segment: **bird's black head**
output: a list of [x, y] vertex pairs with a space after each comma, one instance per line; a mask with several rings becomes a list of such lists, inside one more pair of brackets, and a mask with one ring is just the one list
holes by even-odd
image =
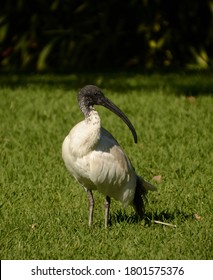
[[93, 85], [87, 85], [81, 89], [78, 94], [78, 102], [81, 110], [82, 108], [82, 106], [89, 108], [94, 105], [102, 105], [102, 104], [104, 101], [105, 97], [100, 88], [97, 87]]
[[127, 117], [114, 103], [104, 96], [103, 92], [97, 87], [93, 85], [87, 85], [80, 90], [78, 94], [78, 100], [79, 106], [86, 118], [89, 114], [92, 109], [93, 109], [93, 105], [101, 105], [107, 108], [119, 116], [127, 125], [131, 131], [133, 135], [135, 143], [137, 143], [137, 135], [135, 130], [133, 126]]

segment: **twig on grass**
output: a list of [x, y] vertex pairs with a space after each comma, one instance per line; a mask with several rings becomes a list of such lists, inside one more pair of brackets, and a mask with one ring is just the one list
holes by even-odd
[[166, 225], [164, 226], [176, 227], [176, 225], [172, 224], [159, 221], [155, 220], [154, 219], [154, 223], [159, 224]]

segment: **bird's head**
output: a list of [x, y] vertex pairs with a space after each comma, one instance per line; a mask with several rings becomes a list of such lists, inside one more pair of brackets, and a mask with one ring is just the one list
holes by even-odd
[[104, 95], [100, 88], [97, 87], [93, 85], [87, 85], [80, 90], [78, 94], [78, 99], [79, 107], [86, 117], [87, 116], [93, 107], [95, 105], [99, 105], [103, 106], [107, 108], [120, 117], [127, 125], [131, 131], [133, 135], [135, 143], [137, 143], [137, 135], [134, 127], [128, 118], [114, 103], [104, 96]]

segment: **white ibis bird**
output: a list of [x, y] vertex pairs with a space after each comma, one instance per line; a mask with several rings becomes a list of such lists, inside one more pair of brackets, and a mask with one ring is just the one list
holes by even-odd
[[142, 218], [144, 213], [144, 198], [148, 190], [157, 190], [154, 186], [147, 182], [135, 172], [135, 170], [130, 161], [113, 136], [101, 126], [101, 121], [97, 111], [94, 109], [94, 105], [101, 105], [107, 108], [116, 114], [127, 124], [133, 135], [135, 143], [137, 143], [137, 135], [133, 126], [127, 117], [116, 105], [106, 98], [100, 89], [93, 85], [87, 85], [81, 89], [78, 95], [78, 103], [81, 111], [83, 112], [85, 119], [74, 126], [64, 140], [62, 147], [62, 155], [65, 165], [69, 172], [87, 191], [89, 203], [89, 226], [92, 225], [93, 219], [94, 201], [92, 191], [97, 190], [105, 196], [104, 208], [105, 210], [105, 227], [107, 227], [109, 218], [110, 200], [111, 197], [122, 202], [123, 206], [132, 205], [135, 210], [137, 215]]

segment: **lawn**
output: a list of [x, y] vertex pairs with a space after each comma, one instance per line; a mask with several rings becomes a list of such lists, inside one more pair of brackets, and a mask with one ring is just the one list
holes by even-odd
[[[213, 259], [213, 186], [212, 177], [213, 155], [213, 112], [213, 79], [211, 73], [132, 74], [116, 73], [112, 74], [46, 75], [24, 75], [0, 76], [1, 154], [0, 231], [0, 259]], [[113, 134], [128, 155], [138, 173], [157, 186], [158, 192], [148, 194], [145, 221], [135, 221], [133, 208], [123, 209], [120, 203], [112, 200], [111, 209], [111, 226], [105, 231], [104, 224], [103, 207], [104, 197], [98, 193], [94, 193], [95, 201], [94, 226], [88, 229], [88, 205], [86, 193], [67, 172], [61, 157], [61, 145], [70, 128], [83, 118], [77, 104], [76, 93], [80, 87], [91, 83], [100, 86], [107, 97], [125, 112], [135, 126], [138, 136], [138, 144], [134, 144], [132, 136], [125, 124], [115, 115], [102, 107], [96, 107], [101, 117], [103, 126]], [[177, 226], [173, 227], [154, 223], [154, 219]]]

